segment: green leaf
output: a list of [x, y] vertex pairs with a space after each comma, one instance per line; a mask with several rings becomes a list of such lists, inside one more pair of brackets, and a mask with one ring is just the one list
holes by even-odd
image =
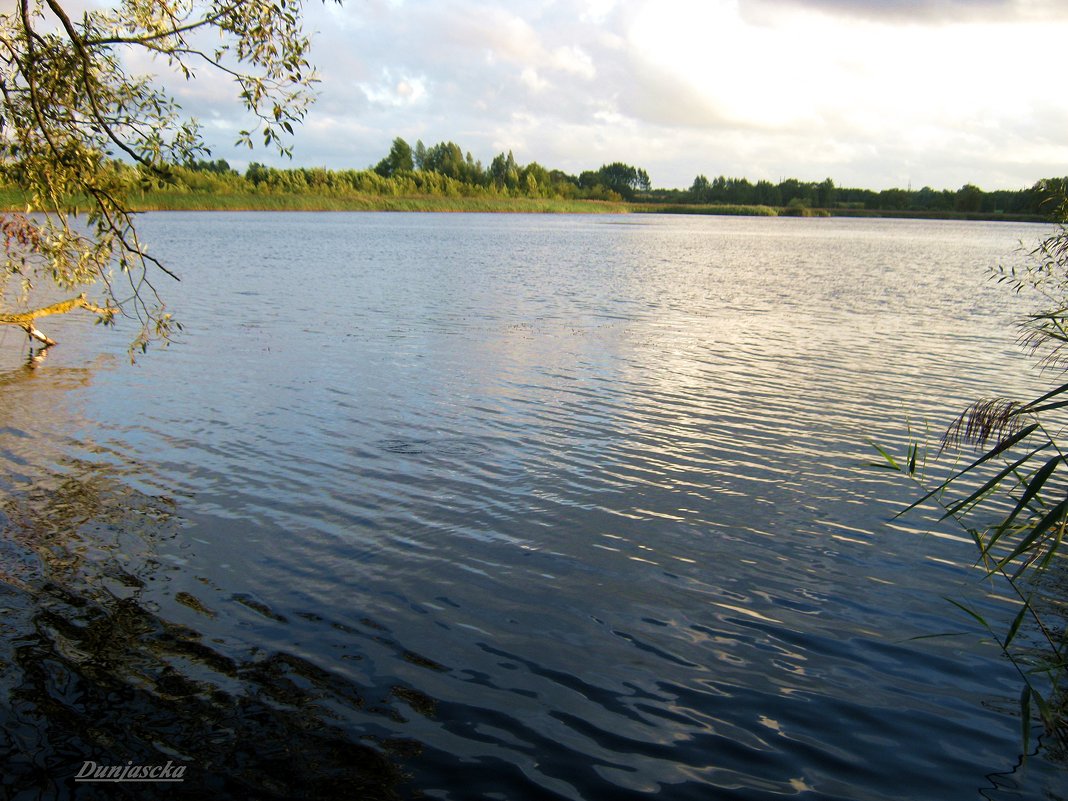
[[[1034, 455], [1051, 446], [1052, 443], [1046, 443], [1000, 471], [967, 498], [947, 507], [946, 512], [942, 519], [956, 515], [962, 510], [969, 506], [998, 485], [1007, 476], [1031, 459]], [[1063, 457], [1057, 456], [1054, 461], [1059, 461]]]
[[967, 636], [967, 632], [944, 632], [940, 633], [914, 636], [909, 638], [910, 641], [951, 637]]
[[981, 624], [987, 631], [991, 631], [990, 626], [984, 618], [976, 612], [961, 603], [949, 598], [944, 599], [961, 610]]
[[1029, 550], [1038, 539], [1052, 526], [1061, 521], [1068, 510], [1068, 498], [1058, 504], [1035, 525], [1030, 532], [1016, 547], [1009, 556], [1005, 557], [998, 562], [999, 570], [1003, 568], [1017, 557]]
[[886, 463], [885, 465], [877, 465], [875, 466], [887, 467], [901, 472], [901, 467], [888, 451], [873, 441], [869, 443], [880, 453], [884, 459]]
[[1015, 617], [1004, 642], [1004, 648], [1007, 650], [1015, 637], [1026, 615], [1031, 609], [1029, 598], [1022, 605], [1020, 610]]
[[902, 516], [945, 490], [948, 486], [980, 465], [994, 458], [1029, 436], [1039, 428], [1039, 424], [1035, 423], [1025, 427], [1008, 439], [998, 444], [969, 465], [941, 483], [923, 496], [895, 515], [895, 519]]
[[1042, 720], [1049, 726], [1055, 718], [1055, 712], [1050, 706], [1048, 702], [1040, 692], [1032, 688], [1031, 693], [1033, 699], [1038, 707]]
[[1020, 413], [1035, 413], [1050, 409], [1057, 408], [1068, 404], [1068, 401], [1063, 401], [1050, 405], [1044, 405], [1046, 401], [1063, 393], [1068, 391], [1068, 383], [1059, 386], [1030, 402], [1020, 408]]
[[1058, 455], [1049, 461], [1032, 476], [1030, 481], [1025, 483], [1025, 491], [1010, 514], [999, 526], [989, 544], [992, 545], [998, 541], [1022, 510], [1026, 508], [1035, 497], [1063, 460], [1062, 456]]

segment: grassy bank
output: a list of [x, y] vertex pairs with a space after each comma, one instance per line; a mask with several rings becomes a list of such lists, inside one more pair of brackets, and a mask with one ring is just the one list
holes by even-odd
[[698, 204], [633, 204], [632, 210], [641, 213], [672, 214], [715, 215], [724, 216], [778, 216], [780, 211], [772, 207], [761, 205]]
[[570, 200], [558, 198], [542, 198], [418, 196], [397, 196], [362, 194], [302, 194], [244, 193], [226, 194], [173, 193], [160, 191], [139, 194], [128, 199], [132, 206], [139, 211], [166, 210], [356, 211], [463, 212], [522, 213], [623, 213], [632, 209], [626, 203], [586, 200]]
[[[972, 212], [842, 209], [777, 208], [764, 205], [650, 203], [556, 198], [511, 197], [506, 195], [452, 196], [432, 195], [390, 195], [353, 192], [342, 193], [228, 192], [212, 192], [156, 190], [132, 193], [127, 200], [134, 211], [378, 211], [502, 213], [623, 213], [676, 214], [730, 216], [817, 216], [1033, 222], [1042, 222], [1046, 219], [1038, 215], [1006, 214]], [[0, 188], [0, 209], [7, 211], [25, 211], [27, 204], [27, 194], [12, 188]]]
[[[138, 211], [387, 211], [517, 213], [624, 213], [635, 210], [631, 204], [608, 201], [489, 196], [471, 197], [453, 196], [397, 196], [356, 193], [338, 194], [243, 192], [227, 193], [173, 192], [161, 190], [132, 193], [127, 199], [131, 209]], [[27, 202], [26, 194], [16, 190], [0, 189], [0, 208], [9, 211], [25, 211]]]
[[1034, 214], [1016, 214], [977, 212], [909, 210], [849, 209], [825, 209], [801, 207], [780, 208], [760, 205], [688, 204], [633, 204], [632, 208], [634, 212], [669, 214], [770, 216], [882, 218], [891, 219], [925, 219], [979, 221], [1046, 222], [1048, 217]]
[[964, 221], [998, 221], [1021, 222], [1049, 222], [1048, 215], [987, 212], [902, 210], [833, 209], [830, 216], [846, 217], [921, 219], [955, 220]]

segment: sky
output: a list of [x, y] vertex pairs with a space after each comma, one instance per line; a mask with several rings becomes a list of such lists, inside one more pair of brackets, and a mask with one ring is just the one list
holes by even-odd
[[246, 126], [235, 93], [221, 77], [174, 84], [181, 104], [200, 119], [213, 154], [242, 169], [250, 160], [279, 165], [366, 168], [383, 158], [398, 135], [410, 144], [454, 141], [485, 165], [508, 149], [522, 165], [532, 161], [574, 174], [618, 160], [646, 169], [655, 187], [689, 187], [697, 174], [771, 180], [832, 178], [839, 187], [956, 189], [969, 182], [988, 190], [1025, 188], [1044, 177], [1068, 175], [1068, 95], [1062, 89], [1063, 43], [1068, 40], [1068, 3], [1063, 0], [511, 0], [347, 0], [343, 6], [311, 0], [306, 7], [306, 29], [313, 34], [312, 60], [319, 72], [318, 99], [295, 138], [292, 163], [262, 149], [236, 149], [236, 132]]

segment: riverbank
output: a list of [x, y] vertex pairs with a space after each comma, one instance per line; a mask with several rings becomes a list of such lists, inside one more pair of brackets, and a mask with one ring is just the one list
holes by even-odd
[[[127, 200], [133, 211], [384, 211], [415, 212], [520, 213], [594, 213], [684, 214], [722, 216], [764, 216], [849, 217], [1024, 222], [1043, 222], [1047, 219], [1041, 215], [971, 212], [903, 210], [781, 208], [762, 205], [702, 204], [668, 204], [580, 199], [516, 197], [496, 195], [464, 196], [410, 195], [383, 195], [363, 193], [325, 194], [271, 192], [238, 192], [230, 193], [157, 190], [132, 194]], [[19, 190], [0, 189], [0, 208], [4, 211], [26, 211], [27, 195]]]
[[948, 211], [896, 210], [841, 208], [828, 209], [801, 207], [773, 207], [761, 205], [683, 204], [632, 204], [629, 210], [636, 213], [747, 216], [835, 217], [944, 220], [1026, 222], [1045, 222], [1049, 219], [1043, 215]]
[[[625, 213], [634, 211], [634, 204], [613, 201], [495, 196], [397, 196], [360, 193], [330, 194], [254, 192], [217, 193], [152, 191], [134, 193], [127, 197], [128, 206], [135, 212], [164, 211], [385, 211], [495, 213]], [[7, 211], [27, 211], [27, 195], [16, 190], [2, 189], [0, 193], [0, 209]]]
[[152, 192], [130, 199], [131, 206], [138, 211], [222, 211], [396, 211], [421, 212], [532, 213], [623, 213], [633, 210], [624, 202], [544, 198], [417, 196], [392, 196], [355, 193], [342, 195], [251, 193], [217, 195]]

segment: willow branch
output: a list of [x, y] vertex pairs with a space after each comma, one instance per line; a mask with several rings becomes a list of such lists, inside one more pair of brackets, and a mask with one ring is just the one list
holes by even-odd
[[89, 67], [92, 62], [91, 56], [82, 39], [78, 34], [69, 18], [62, 7], [54, 0], [46, 0], [47, 5], [59, 19], [69, 39], [79, 54], [79, 62], [82, 81], [93, 115], [105, 134], [111, 141], [131, 158], [151, 169], [157, 169], [154, 164], [144, 158], [115, 134], [111, 127], [104, 119], [99, 107], [98, 100], [89, 71]]
[[215, 13], [184, 25], [174, 26], [169, 30], [140, 36], [118, 36], [95, 38], [87, 38], [85, 43], [91, 46], [106, 45], [147, 45], [158, 40], [170, 37], [179, 37], [183, 34], [194, 31], [201, 27], [213, 25], [225, 16], [238, 8], [243, 0], [238, 1], [219, 8]]

